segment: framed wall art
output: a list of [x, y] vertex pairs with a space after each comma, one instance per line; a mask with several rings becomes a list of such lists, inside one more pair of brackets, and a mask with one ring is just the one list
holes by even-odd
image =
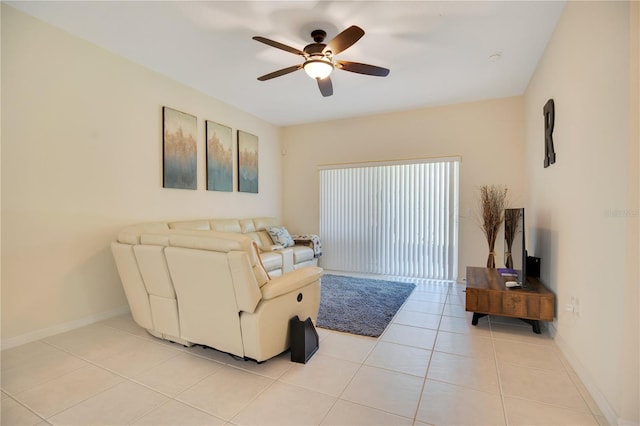
[[197, 117], [167, 107], [163, 107], [163, 188], [197, 189]]
[[233, 157], [232, 128], [207, 120], [206, 121], [206, 168], [207, 190], [233, 192]]
[[258, 145], [258, 137], [244, 131], [238, 130], [237, 134], [238, 154], [238, 192], [258, 193], [259, 173], [258, 156], [259, 152]]

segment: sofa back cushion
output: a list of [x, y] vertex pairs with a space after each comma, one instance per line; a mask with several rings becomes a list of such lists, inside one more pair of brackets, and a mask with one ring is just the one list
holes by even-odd
[[189, 221], [183, 221], [169, 222], [167, 226], [171, 229], [182, 230], [211, 230], [210, 222], [207, 220], [191, 220]]
[[236, 219], [216, 219], [211, 221], [211, 229], [215, 231], [222, 232], [241, 233], [241, 229], [240, 221]]
[[266, 284], [270, 279], [260, 261], [259, 256], [253, 245], [253, 240], [246, 235], [235, 233], [230, 233], [210, 231], [178, 230], [170, 230], [165, 232], [144, 234], [140, 237], [141, 244], [189, 248], [226, 253], [233, 251], [238, 251], [246, 253], [249, 261], [249, 266], [253, 272], [255, 281], [259, 287]]
[[130, 245], [140, 244], [140, 237], [145, 233], [161, 233], [169, 230], [168, 224], [163, 222], [152, 222], [143, 224], [128, 226], [122, 229], [118, 234], [117, 241], [124, 244], [132, 244]]
[[262, 217], [260, 218], [254, 218], [253, 220], [254, 226], [256, 231], [267, 231], [269, 227], [280, 226], [280, 224], [277, 218], [271, 217]]

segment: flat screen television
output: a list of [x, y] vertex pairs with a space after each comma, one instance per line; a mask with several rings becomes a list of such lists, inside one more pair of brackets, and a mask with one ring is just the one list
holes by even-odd
[[512, 269], [517, 273], [517, 278], [515, 277], [512, 279], [522, 286], [526, 286], [526, 268], [527, 258], [525, 234], [525, 215], [524, 208], [511, 208], [505, 210], [505, 219], [504, 223], [505, 227], [505, 241], [504, 245], [505, 253], [505, 268]]

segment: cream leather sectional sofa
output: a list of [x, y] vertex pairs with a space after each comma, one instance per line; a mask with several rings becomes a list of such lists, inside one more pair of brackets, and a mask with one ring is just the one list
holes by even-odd
[[[320, 278], [323, 270], [317, 266], [310, 247], [291, 247], [278, 250], [265, 232], [267, 224], [276, 224], [274, 219], [216, 219], [176, 222], [157, 222], [130, 226], [123, 229], [111, 247], [134, 321], [154, 336], [187, 345], [201, 344], [241, 357], [263, 361], [286, 351], [290, 346], [288, 328], [290, 319], [297, 316], [302, 320], [310, 317], [315, 324], [320, 300]], [[269, 273], [265, 268], [266, 264], [271, 266]]]
[[221, 232], [228, 232], [245, 234], [257, 243], [259, 249], [262, 262], [269, 275], [274, 276], [305, 266], [317, 266], [318, 262], [314, 255], [313, 249], [305, 245], [297, 245], [285, 248], [278, 244], [274, 244], [268, 232], [268, 228], [281, 226], [277, 218], [270, 217], [263, 217], [259, 218], [233, 219], [204, 219], [158, 223], [161, 227], [166, 225], [168, 229], [191, 230], [209, 230]]

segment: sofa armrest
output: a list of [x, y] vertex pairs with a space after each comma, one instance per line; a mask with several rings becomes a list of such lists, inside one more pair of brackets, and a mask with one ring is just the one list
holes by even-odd
[[323, 273], [323, 268], [310, 266], [295, 270], [274, 278], [271, 280], [261, 288], [262, 294], [262, 298], [265, 300], [273, 299], [277, 297], [297, 290], [320, 279]]
[[263, 245], [261, 248], [262, 251], [269, 252], [273, 251], [282, 250], [284, 247], [282, 245], [278, 244], [274, 244], [274, 245], [267, 246]]

